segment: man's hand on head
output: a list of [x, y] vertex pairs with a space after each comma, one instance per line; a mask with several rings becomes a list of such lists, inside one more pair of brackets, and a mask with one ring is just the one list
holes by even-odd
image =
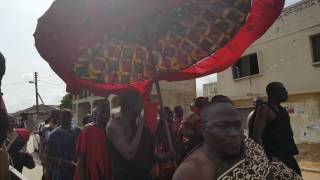
[[138, 129], [143, 127], [145, 123], [144, 111], [142, 110], [140, 114], [138, 116], [136, 120], [136, 125]]

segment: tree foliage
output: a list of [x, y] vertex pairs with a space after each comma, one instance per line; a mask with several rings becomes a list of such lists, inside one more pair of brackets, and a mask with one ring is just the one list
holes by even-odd
[[62, 109], [64, 108], [68, 109], [72, 109], [72, 95], [68, 93], [69, 94], [66, 94], [60, 102], [62, 103], [58, 106]]

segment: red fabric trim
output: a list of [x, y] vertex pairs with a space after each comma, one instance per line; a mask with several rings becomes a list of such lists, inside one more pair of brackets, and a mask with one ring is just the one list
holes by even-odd
[[[82, 130], [78, 138], [76, 148], [76, 154], [84, 156], [84, 161], [86, 166], [85, 169], [85, 175], [88, 176], [90, 175], [90, 180], [99, 180], [99, 176], [98, 172], [100, 172], [102, 176], [107, 179], [111, 179], [112, 175], [111, 170], [111, 157], [108, 151], [106, 141], [106, 136], [104, 130], [99, 128], [94, 125], [89, 125]], [[75, 175], [73, 180], [80, 180], [80, 170], [77, 166]]]
[[[112, 16], [105, 18], [101, 22], [101, 18], [107, 15], [96, 13], [94, 10], [107, 1], [94, 0], [87, 4], [76, 3], [72, 1], [55, 1], [50, 8], [39, 20], [37, 28], [34, 35], [37, 49], [41, 56], [49, 63], [52, 68], [67, 84], [67, 91], [76, 93], [85, 88], [97, 95], [106, 96], [112, 93], [118, 94], [128, 90], [138, 90], [141, 94], [146, 94], [146, 87], [151, 87], [152, 81], [148, 80], [127, 85], [111, 84], [95, 84], [87, 80], [81, 80], [74, 76], [72, 69], [78, 55], [80, 49], [77, 45], [81, 44], [84, 46], [90, 47], [104, 37], [106, 31], [110, 32], [118, 30], [124, 24], [138, 23], [141, 16], [162, 9], [170, 8], [178, 6], [181, 0], [164, 0], [160, 1], [154, 0], [132, 0], [130, 8], [123, 8], [123, 12], [128, 12], [129, 16], [120, 16]], [[213, 55], [186, 69], [181, 72], [160, 74], [156, 80], [166, 80], [171, 81], [191, 79], [222, 71], [236, 62], [241, 55], [253, 42], [264, 34], [266, 30], [270, 27], [280, 14], [284, 4], [284, 0], [253, 0], [252, 7], [246, 22], [240, 29], [234, 38], [230, 40], [227, 44]], [[92, 33], [85, 32], [84, 28], [79, 28], [87, 17], [101, 26], [92, 28]], [[142, 3], [145, 8], [143, 13], [138, 11]], [[88, 7], [79, 13], [76, 8]], [[84, 21], [72, 21], [75, 19], [80, 19]], [[70, 9], [76, 11], [71, 13]], [[64, 24], [60, 22], [68, 22]]]
[[283, 8], [285, 0], [253, 0], [252, 7], [246, 22], [240, 29], [234, 38], [229, 41], [224, 47], [220, 49], [214, 54], [206, 58], [201, 62], [190, 67], [178, 73], [165, 74], [159, 77], [158, 79], [171, 81], [184, 80], [201, 77], [214, 73], [220, 72], [226, 69], [236, 62], [245, 50], [255, 41], [263, 35], [279, 16]]
[[[34, 35], [37, 49], [39, 53], [50, 65], [53, 70], [64, 80], [67, 85], [67, 91], [73, 93], [77, 93], [82, 89], [88, 89], [96, 95], [103, 96], [107, 96], [112, 93], [119, 94], [129, 90], [136, 90], [145, 97], [145, 107], [148, 108], [147, 113], [148, 124], [151, 131], [155, 131], [156, 125], [155, 113], [157, 110], [155, 106], [151, 106], [148, 97], [152, 88], [153, 80], [147, 80], [140, 82], [136, 82], [129, 85], [113, 84], [102, 84], [94, 83], [88, 80], [78, 79], [73, 72], [73, 67], [81, 49], [80, 44], [87, 47], [92, 47], [104, 37], [106, 32], [113, 32], [122, 28], [123, 24], [128, 25], [138, 23], [141, 17], [160, 10], [177, 7], [183, 0], [136, 0], [128, 1], [122, 12], [117, 15], [117, 12], [112, 12], [112, 8], [103, 13], [110, 12], [112, 15], [101, 14], [101, 11], [96, 11], [100, 6], [104, 8], [107, 1], [99, 0], [84, 1], [81, 3], [71, 0], [69, 1], [55, 1], [46, 13], [39, 19], [37, 28]], [[284, 5], [284, 0], [254, 0], [247, 20], [237, 33], [226, 45], [211, 56], [206, 58], [200, 62], [180, 72], [160, 74], [155, 80], [166, 80], [170, 81], [185, 80], [196, 78], [222, 71], [229, 67], [236, 62], [244, 51], [256, 40], [264, 34], [266, 30], [270, 27], [280, 14]], [[95, 33], [89, 33], [83, 28], [83, 24], [88, 17], [96, 26], [89, 30]], [[121, 6], [121, 2], [114, 4], [116, 6]], [[141, 12], [141, 7], [145, 8]]]

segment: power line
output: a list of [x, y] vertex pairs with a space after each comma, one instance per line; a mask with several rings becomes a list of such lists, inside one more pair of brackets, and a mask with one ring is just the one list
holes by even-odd
[[17, 82], [15, 83], [4, 84], [1, 86], [10, 86], [24, 84], [29, 82]]
[[[31, 82], [25, 82], [27, 81], [23, 82], [18, 82], [12, 83], [4, 84], [1, 86], [12, 86], [26, 84]], [[43, 82], [42, 83], [51, 85], [59, 87], [63, 87], [63, 86], [58, 84], [52, 83], [48, 81], [44, 80], [40, 80], [38, 79], [39, 82]]]
[[48, 81], [43, 80], [39, 80], [39, 82], [40, 82], [51, 85], [59, 87], [64, 87], [61, 85], [55, 84]]

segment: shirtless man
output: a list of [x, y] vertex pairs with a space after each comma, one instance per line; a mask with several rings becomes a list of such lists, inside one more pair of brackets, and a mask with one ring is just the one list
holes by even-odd
[[280, 163], [270, 163], [263, 150], [262, 147], [249, 138], [245, 138], [241, 124], [241, 116], [235, 107], [231, 104], [227, 102], [219, 103], [213, 103], [204, 108], [201, 114], [202, 128], [205, 140], [204, 144], [192, 153], [180, 166], [174, 174], [173, 180], [192, 180], [197, 179], [201, 180], [226, 179], [269, 179], [270, 176], [277, 177], [281, 176], [284, 171], [290, 178], [288, 179], [298, 179], [301, 177]]
[[[202, 118], [205, 141], [204, 145], [203, 145], [189, 156], [180, 166], [174, 175], [173, 180], [195, 180], [193, 179], [209, 180], [216, 179], [222, 168], [220, 168], [222, 164], [230, 164], [230, 165], [241, 157], [241, 146], [243, 139], [241, 125], [241, 118], [233, 106], [225, 103], [219, 103], [216, 105], [210, 105], [211, 109], [205, 109], [205, 112], [202, 113]], [[231, 157], [228, 158], [224, 160], [224, 157]]]
[[153, 164], [153, 157], [155, 145], [154, 139], [148, 129], [144, 127], [145, 122], [143, 114], [143, 101], [141, 96], [136, 92], [131, 91], [121, 96], [120, 102], [121, 110], [119, 116], [111, 119], [107, 126], [107, 136], [110, 140], [109, 145], [109, 150], [111, 154], [112, 162], [112, 174], [113, 180], [146, 180], [151, 178], [151, 172]]
[[295, 160], [294, 156], [298, 154], [298, 150], [296, 145], [294, 141], [292, 128], [290, 122], [290, 117], [286, 109], [280, 105], [282, 102], [286, 102], [288, 99], [288, 93], [286, 89], [282, 83], [278, 82], [272, 82], [267, 85], [266, 90], [268, 97], [268, 103], [262, 103], [256, 107], [256, 112], [252, 115], [253, 117], [249, 120], [252, 121], [249, 125], [249, 131], [252, 139], [253, 139], [259, 144], [263, 146], [266, 153], [269, 159], [276, 158], [282, 161], [289, 167], [297, 173], [301, 175], [301, 171], [296, 160]]

